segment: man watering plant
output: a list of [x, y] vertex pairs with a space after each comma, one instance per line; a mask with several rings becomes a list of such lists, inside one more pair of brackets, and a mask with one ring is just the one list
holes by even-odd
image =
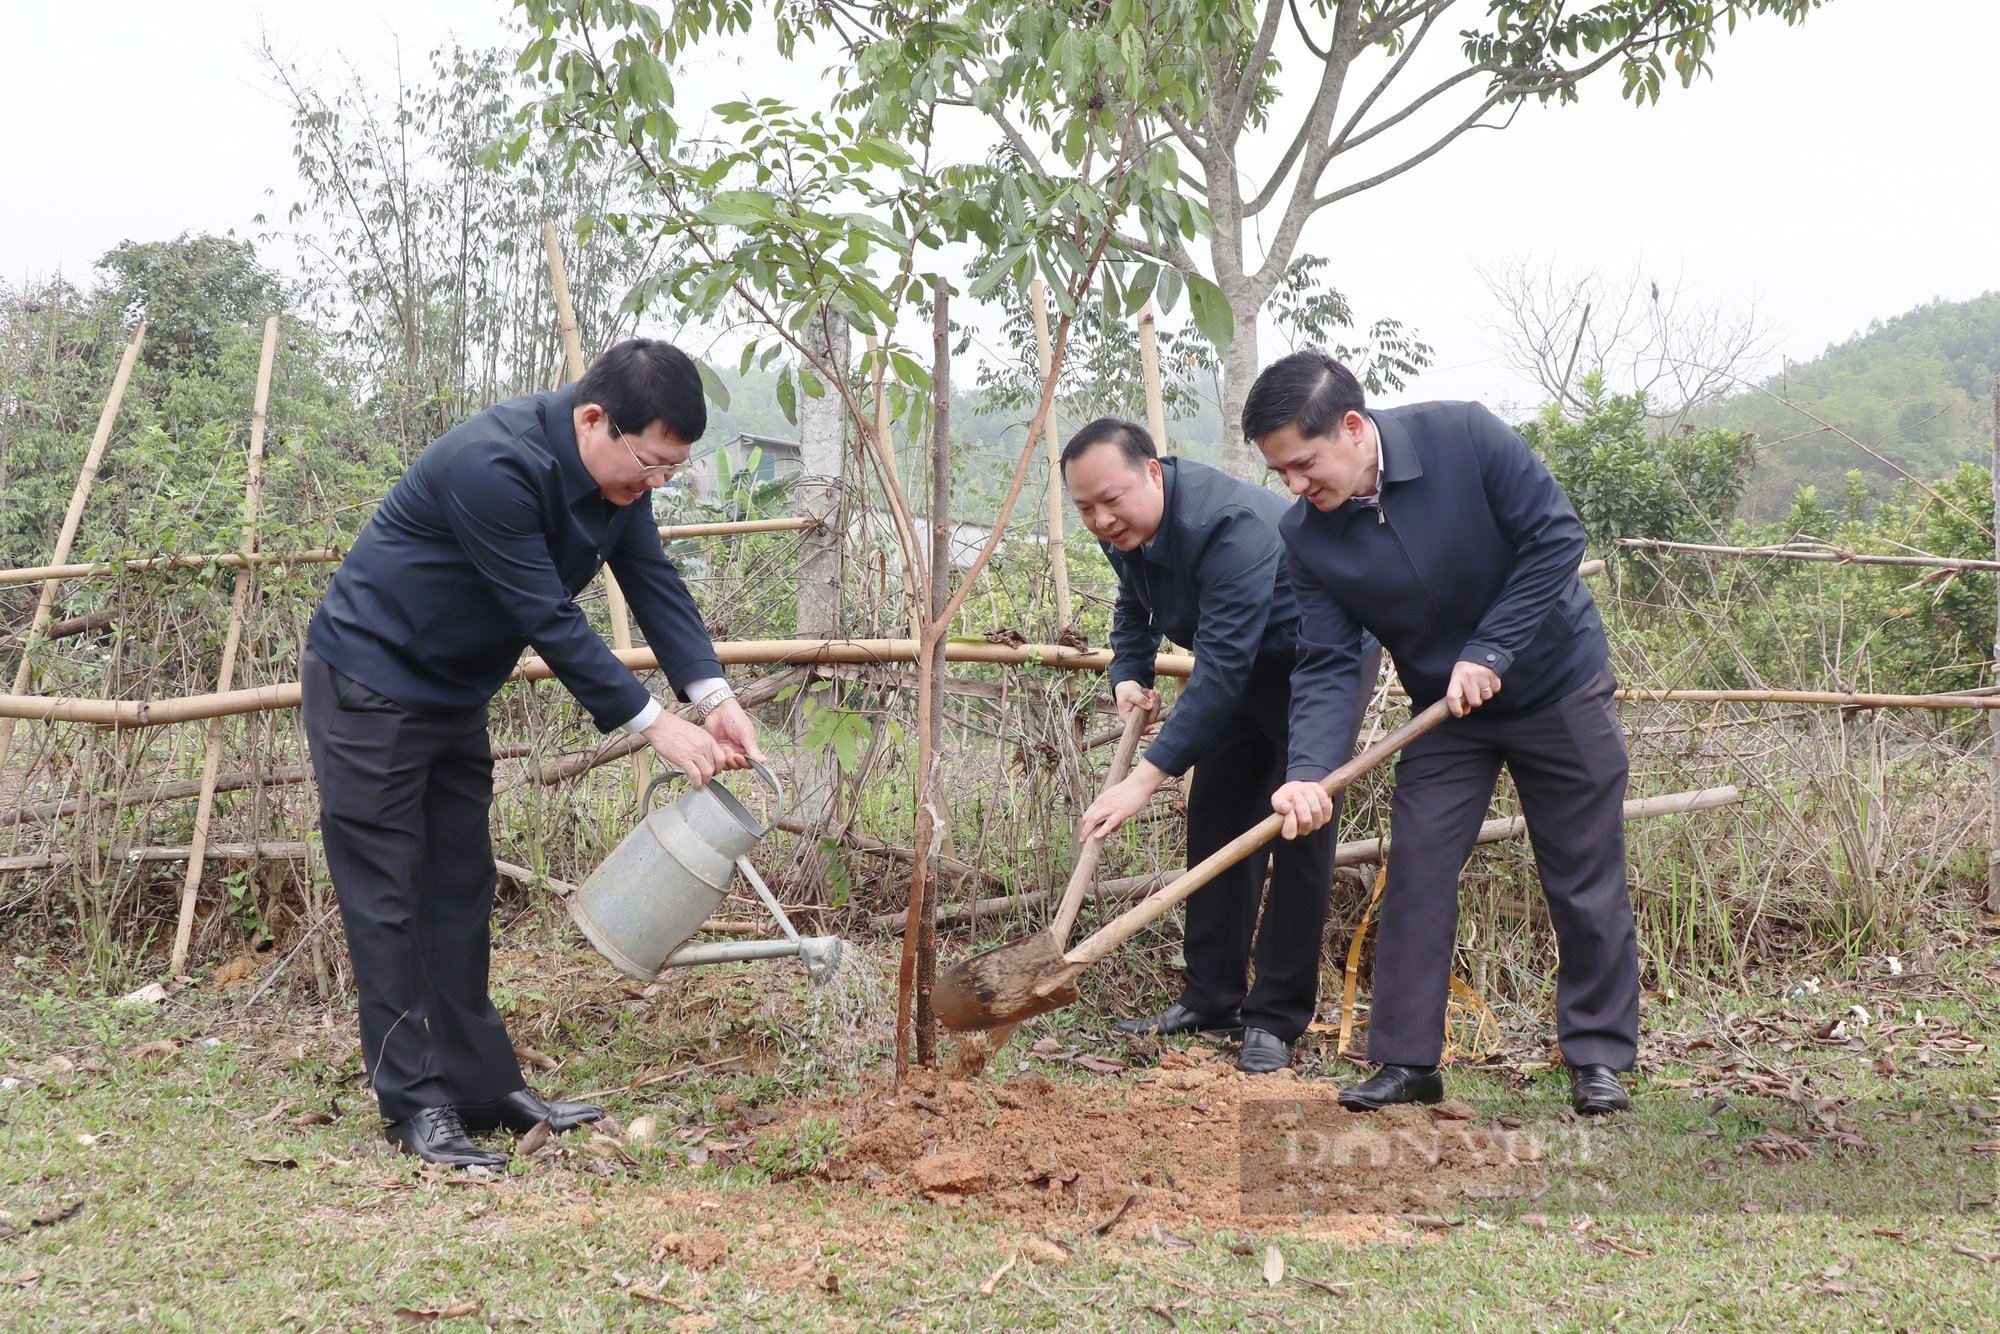
[[[1110, 675], [1121, 719], [1137, 709], [1158, 713], [1154, 665], [1163, 637], [1193, 649], [1196, 667], [1171, 714], [1132, 773], [1093, 802], [1081, 816], [1081, 839], [1108, 835], [1137, 813], [1167, 779], [1194, 770], [1187, 791], [1187, 857], [1191, 867], [1261, 819], [1285, 774], [1287, 713], [1298, 613], [1287, 581], [1277, 523], [1288, 507], [1276, 494], [1197, 463], [1158, 456], [1149, 434], [1135, 423], [1104, 417], [1076, 432], [1059, 457], [1069, 495], [1118, 575]], [[1242, 1036], [1238, 1068], [1253, 1075], [1281, 1069], [1316, 1012], [1320, 950], [1330, 894], [1334, 826], [1328, 826], [1238, 863], [1188, 899], [1184, 947], [1186, 966], [1181, 997], [1158, 1015], [1121, 1022], [1119, 1029], [1137, 1036], [1211, 1030]], [[1347, 734], [1350, 747], [1360, 720], [1357, 712]]]
[[1564, 492], [1521, 437], [1476, 403], [1426, 403], [1369, 412], [1354, 374], [1316, 349], [1283, 357], [1260, 374], [1246, 401], [1242, 429], [1300, 500], [1282, 522], [1291, 581], [1301, 612], [1287, 782], [1271, 798], [1288, 838], [1310, 836], [1332, 819], [1331, 802], [1317, 781], [1344, 761], [1374, 668], [1363, 663], [1364, 635], [1372, 633], [1391, 654], [1414, 709], [1445, 699], [1451, 718], [1410, 743], [1396, 761], [1390, 873], [1380, 919], [1368, 1048], [1379, 1072], [1339, 1094], [1342, 1105], [1361, 1110], [1442, 1099], [1439, 1069], [1457, 916], [1457, 885], [1503, 764], [1513, 775], [1558, 942], [1557, 1030], [1579, 1112], [1614, 1112], [1629, 1101], [1616, 1073], [1633, 1068], [1640, 994], [1635, 929], [1625, 874], [1622, 807], [1629, 770], [1601, 618], [1578, 573], [1586, 535]]
[[[526, 1087], [508, 1034], [488, 995], [489, 924], [496, 874], [488, 828], [493, 776], [485, 707], [531, 645], [603, 730], [635, 730], [695, 785], [761, 757], [753, 721], [733, 698], [691, 595], [663, 552], [648, 497], [684, 463], [707, 421], [698, 371], [686, 354], [663, 342], [633, 338], [608, 350], [574, 386], [505, 402], [478, 414], [429, 445], [385, 499], [338, 570], [311, 624], [301, 669], [302, 709], [321, 800], [321, 831], [356, 976], [363, 1055], [392, 1143], [432, 1163], [495, 1167], [505, 1161], [468, 1138], [503, 1126], [520, 1133], [545, 1120], [559, 1132], [603, 1115], [590, 1104], [545, 1101]], [[699, 706], [700, 726], [665, 711], [592, 629], [574, 599], [607, 560], [675, 692]]]

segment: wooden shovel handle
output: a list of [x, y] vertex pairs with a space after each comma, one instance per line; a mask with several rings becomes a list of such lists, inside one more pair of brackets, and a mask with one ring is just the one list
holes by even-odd
[[[1065, 963], [1081, 967], [1094, 964], [1221, 873], [1258, 849], [1281, 831], [1284, 817], [1274, 813], [1093, 934], [1065, 954]], [[1321, 780], [1321, 786], [1329, 793], [1338, 792], [1449, 717], [1447, 703], [1441, 699], [1364, 752]]]
[[[1084, 893], [1094, 878], [1101, 854], [1103, 838], [1092, 838], [1081, 849], [1050, 929], [1058, 948], [1064, 947], [1079, 911]], [[1120, 782], [1128, 775], [1141, 736], [1150, 722], [1151, 716], [1147, 710], [1135, 707], [1125, 725], [1105, 783], [1106, 791]]]

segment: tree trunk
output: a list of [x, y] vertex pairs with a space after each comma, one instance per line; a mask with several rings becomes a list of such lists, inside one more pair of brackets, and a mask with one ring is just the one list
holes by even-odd
[[916, 1057], [921, 1065], [936, 1062], [935, 1021], [931, 997], [935, 973], [935, 915], [933, 859], [945, 817], [940, 758], [942, 714], [939, 704], [943, 684], [947, 634], [942, 618], [949, 600], [950, 540], [948, 517], [949, 467], [949, 356], [948, 285], [941, 277], [936, 282], [934, 304], [933, 428], [930, 460], [932, 492], [929, 517], [931, 545], [918, 692], [917, 806], [912, 835], [912, 878], [906, 916], [899, 985], [895, 1064], [898, 1085], [908, 1066], [910, 1030], [914, 1030]]
[[1262, 303], [1248, 288], [1228, 294], [1235, 323], [1234, 338], [1223, 360], [1222, 378], [1222, 459], [1224, 469], [1232, 475], [1256, 483], [1264, 473], [1264, 462], [1257, 450], [1243, 438], [1241, 427], [1243, 407], [1259, 369], [1257, 320]]
[[[831, 388], [822, 397], [803, 397], [800, 407], [802, 469], [795, 491], [799, 516], [818, 520], [821, 526], [801, 533], [797, 569], [797, 632], [800, 638], [836, 638], [844, 633], [842, 593], [842, 545], [846, 526], [843, 483], [845, 404]], [[831, 817], [839, 773], [831, 747], [809, 750], [802, 745], [810, 714], [797, 710], [799, 747], [793, 778], [793, 809], [807, 823], [819, 826]], [[846, 320], [828, 309], [813, 318], [807, 335], [816, 351], [844, 377], [848, 363], [849, 339]]]

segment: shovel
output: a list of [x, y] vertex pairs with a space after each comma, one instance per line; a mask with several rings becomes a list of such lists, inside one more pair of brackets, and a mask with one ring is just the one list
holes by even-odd
[[[1052, 931], [1006, 944], [959, 962], [939, 978], [931, 994], [935, 1015], [949, 1030], [963, 1032], [1009, 1025], [1070, 1005], [1078, 998], [1075, 978], [1211, 880], [1269, 842], [1282, 829], [1283, 817], [1274, 813], [1066, 952]], [[1447, 703], [1442, 699], [1320, 781], [1329, 794], [1340, 791], [1449, 717]]]
[[[1103, 838], [1088, 839], [1080, 851], [1050, 927], [1030, 940], [999, 948], [1014, 949], [1037, 944], [1037, 954], [1060, 958], [1078, 914], [1085, 891], [1094, 880], [1101, 853]], [[1033, 1015], [1024, 1015], [1019, 1019], [976, 1027], [991, 1030], [966, 1039], [956, 1056], [959, 1075], [970, 1078], [976, 1076], [1017, 1031], [1022, 1021]], [[1135, 707], [1127, 721], [1104, 784], [1107, 791], [1127, 777], [1139, 740], [1150, 720], [1149, 712]], [[942, 991], [952, 973], [933, 990], [934, 1007]], [[946, 1019], [947, 1027], [963, 1031]]]

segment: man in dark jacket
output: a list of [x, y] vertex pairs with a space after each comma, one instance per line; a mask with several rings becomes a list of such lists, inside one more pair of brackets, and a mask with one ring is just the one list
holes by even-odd
[[[485, 706], [532, 645], [603, 730], [637, 730], [695, 785], [761, 757], [753, 724], [731, 693], [692, 598], [663, 552], [648, 497], [680, 467], [707, 420], [697, 369], [687, 356], [664, 342], [634, 339], [611, 348], [570, 388], [499, 403], [432, 442], [385, 498], [338, 570], [311, 624], [301, 669], [302, 709], [321, 800], [321, 832], [356, 975], [363, 1054], [392, 1143], [433, 1163], [495, 1167], [505, 1162], [468, 1138], [502, 1126], [524, 1132], [545, 1119], [559, 1132], [603, 1115], [590, 1104], [546, 1102], [526, 1088], [507, 1032], [488, 995], [489, 920], [496, 875], [488, 827], [493, 778]], [[701, 726], [665, 711], [593, 631], [574, 598], [608, 559], [669, 682], [700, 710]]]
[[[1135, 709], [1158, 712], [1154, 665], [1163, 637], [1193, 649], [1196, 666], [1171, 715], [1130, 775], [1094, 801], [1081, 818], [1081, 838], [1107, 835], [1144, 807], [1162, 783], [1189, 770], [1187, 852], [1190, 867], [1263, 818], [1285, 770], [1287, 704], [1298, 614], [1285, 575], [1277, 523], [1288, 507], [1276, 494], [1197, 463], [1158, 456], [1149, 434], [1135, 423], [1105, 417], [1086, 426], [1069, 441], [1060, 458], [1071, 499], [1118, 574], [1110, 675], [1122, 720]], [[1331, 826], [1227, 870], [1187, 900], [1184, 986], [1179, 1000], [1160, 1014], [1119, 1024], [1123, 1031], [1146, 1035], [1241, 1029], [1240, 1070], [1263, 1074], [1283, 1067], [1316, 1011], [1320, 951], [1330, 890], [1335, 828]], [[1255, 981], [1246, 978], [1255, 935]], [[1271, 893], [1261, 893], [1268, 865]]]
[[1282, 523], [1292, 582], [1301, 610], [1299, 662], [1293, 676], [1289, 779], [1271, 799], [1290, 837], [1318, 829], [1331, 815], [1319, 780], [1348, 756], [1350, 719], [1362, 705], [1361, 641], [1371, 631], [1388, 651], [1416, 709], [1445, 698], [1453, 718], [1408, 746], [1396, 761], [1389, 882], [1378, 933], [1368, 1050], [1380, 1071], [1339, 1096], [1357, 1110], [1441, 1098], [1440, 1058], [1457, 916], [1457, 885], [1503, 764], [1513, 775], [1558, 942], [1557, 1029], [1579, 1111], [1601, 1114], [1628, 1105], [1616, 1072], [1633, 1067], [1639, 995], [1636, 939], [1624, 863], [1622, 808], [1628, 769], [1602, 620], [1578, 573], [1586, 535], [1563, 490], [1520, 437], [1476, 403], [1429, 403], [1368, 413], [1356, 377], [1328, 354], [1309, 350], [1283, 358], [1261, 373], [1245, 403], [1243, 430], [1300, 500]]

